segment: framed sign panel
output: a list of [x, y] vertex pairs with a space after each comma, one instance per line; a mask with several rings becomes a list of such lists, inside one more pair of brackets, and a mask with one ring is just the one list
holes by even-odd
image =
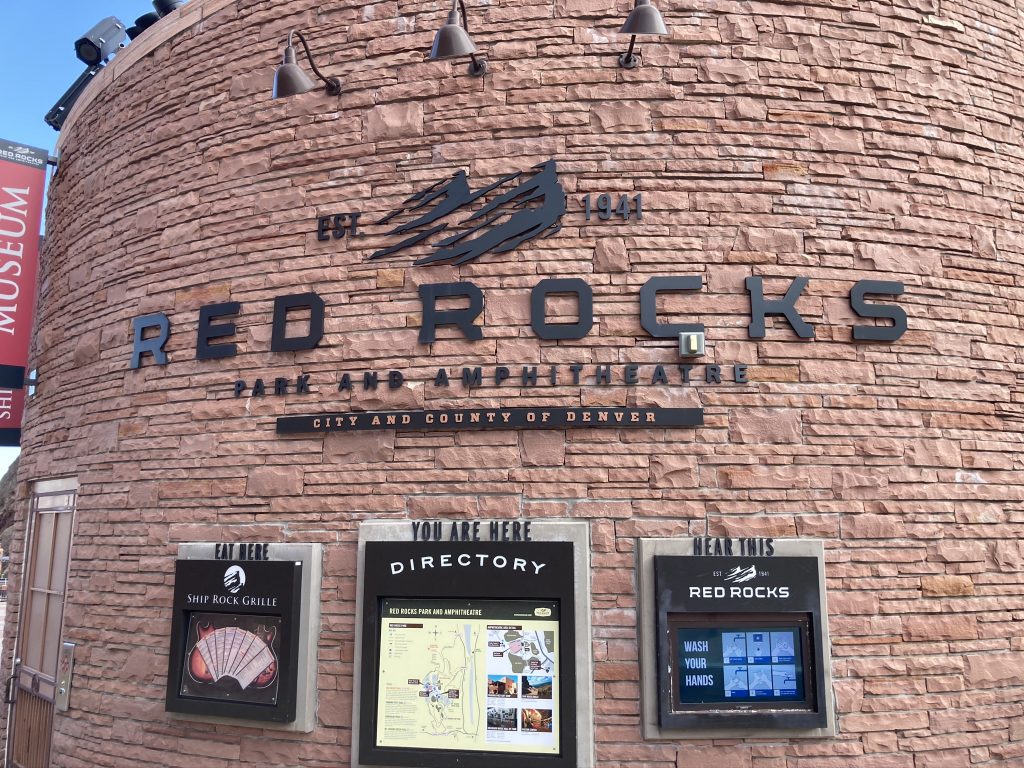
[[367, 765], [488, 767], [577, 766], [577, 744], [573, 543], [567, 542], [466, 543], [368, 541], [363, 571], [359, 762]]
[[177, 560], [175, 575], [175, 592], [167, 679], [166, 710], [172, 712], [285, 723], [295, 721], [300, 619], [301, 561], [232, 562], [220, 560]]
[[827, 726], [823, 620], [819, 587], [819, 559], [812, 557], [728, 557], [654, 556], [657, 638], [659, 717], [661, 727], [683, 729], [724, 728], [813, 729]]

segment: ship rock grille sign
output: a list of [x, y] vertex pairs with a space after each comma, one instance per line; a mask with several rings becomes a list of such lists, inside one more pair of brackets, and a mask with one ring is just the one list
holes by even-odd
[[300, 621], [301, 562], [277, 561], [233, 563], [221, 560], [178, 560], [176, 566], [174, 604], [167, 678], [166, 711], [196, 715], [230, 717], [247, 720], [289, 723], [296, 718], [297, 667]]

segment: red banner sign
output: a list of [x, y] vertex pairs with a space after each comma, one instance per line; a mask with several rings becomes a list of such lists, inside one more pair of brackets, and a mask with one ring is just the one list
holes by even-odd
[[25, 399], [24, 385], [33, 320], [42, 214], [48, 153], [43, 150], [0, 140], [0, 446], [16, 446], [19, 442]]

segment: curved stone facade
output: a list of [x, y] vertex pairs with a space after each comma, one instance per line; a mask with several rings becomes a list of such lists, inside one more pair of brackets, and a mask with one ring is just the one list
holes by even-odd
[[[1008, 5], [982, 2], [661, 4], [671, 36], [639, 43], [644, 65], [628, 72], [616, 66], [626, 3], [508, 1], [469, 9], [470, 29], [491, 63], [486, 78], [468, 78], [464, 64], [423, 61], [445, 5], [195, 1], [135, 42], [93, 84], [62, 132], [59, 171], [51, 187], [34, 359], [41, 381], [30, 406], [20, 472], [22, 497], [33, 480], [70, 475], [81, 483], [63, 636], [79, 644], [71, 710], [54, 721], [54, 766], [336, 765], [349, 763], [357, 525], [369, 519], [583, 519], [591, 522], [597, 764], [862, 767], [1012, 765], [1024, 757], [1024, 579], [1022, 466], [1024, 255], [1024, 21]], [[644, 741], [641, 736], [634, 548], [637, 538], [689, 535], [804, 537], [825, 541], [839, 735], [819, 741]], [[162, 711], [174, 559], [180, 541], [320, 541], [325, 547], [317, 728], [308, 736], [173, 721]], [[412, 266], [426, 246], [374, 261], [367, 257], [392, 242], [379, 218], [428, 185], [464, 169], [473, 188], [553, 159], [569, 201], [560, 231], [459, 266]], [[513, 406], [517, 405], [703, 406], [705, 425], [686, 429], [358, 433], [283, 437], [274, 433], [278, 416], [333, 410]], [[594, 327], [582, 340], [541, 340], [530, 326], [530, 291], [542, 278], [581, 278], [593, 289]], [[701, 292], [662, 298], [660, 319], [706, 324], [707, 350], [683, 385], [676, 339], [652, 339], [640, 325], [640, 287], [658, 276], [700, 275]], [[477, 342], [445, 327], [433, 344], [419, 343], [422, 284], [474, 282], [485, 298]], [[289, 28], [306, 30], [324, 71], [344, 80], [344, 93], [270, 100], [272, 74]], [[909, 329], [896, 341], [854, 343], [850, 290], [859, 279], [902, 282], [904, 295], [875, 299], [905, 310]], [[315, 350], [271, 353], [273, 299], [312, 290], [326, 304], [325, 337]], [[802, 340], [782, 316], [770, 319], [763, 339], [748, 333], [751, 275], [777, 300], [799, 276], [810, 279], [795, 306], [815, 336]], [[239, 301], [234, 358], [195, 359], [200, 306]], [[154, 312], [170, 318], [169, 363], [131, 368], [133, 319]], [[643, 220], [585, 221], [580, 199], [605, 193], [643, 196]], [[358, 210], [365, 239], [317, 239], [317, 217]], [[253, 396], [254, 380], [310, 374], [313, 393]], [[461, 370], [481, 365], [483, 386], [463, 388]], [[575, 307], [550, 300], [551, 319], [573, 320]], [[539, 366], [540, 385], [522, 386], [523, 366]], [[597, 364], [613, 364], [610, 386], [593, 381]], [[668, 385], [648, 383], [659, 363], [672, 371]], [[405, 383], [391, 391], [383, 381], [390, 369], [402, 371]], [[12, 598], [6, 648], [11, 648], [19, 600]], [[378, 390], [362, 390], [366, 370], [382, 375]], [[624, 384], [627, 364], [640, 364], [638, 385]], [[707, 364], [722, 365], [722, 384], [707, 382]], [[748, 365], [749, 384], [734, 381], [736, 364]], [[433, 383], [440, 367], [453, 375], [448, 388]], [[343, 373], [357, 381], [353, 392], [337, 391]], [[494, 385], [496, 367], [510, 367], [510, 380]]]

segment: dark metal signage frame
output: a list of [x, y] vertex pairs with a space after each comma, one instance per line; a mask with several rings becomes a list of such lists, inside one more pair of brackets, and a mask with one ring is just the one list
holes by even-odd
[[[367, 541], [365, 552], [365, 570], [363, 578], [362, 651], [360, 682], [359, 763], [368, 765], [419, 766], [426, 768], [492, 768], [496, 764], [506, 768], [573, 768], [577, 765], [575, 596], [573, 543], [545, 541], [503, 543], [481, 542], [397, 542]], [[377, 747], [381, 605], [385, 598], [459, 600], [551, 600], [559, 602], [559, 636], [558, 643], [560, 690], [558, 713], [560, 720], [560, 752], [557, 756], [510, 752], [386, 747]], [[463, 553], [472, 556], [470, 567], [433, 567], [446, 555], [448, 562], [457, 563]], [[544, 565], [539, 571], [532, 566], [513, 574], [510, 567], [516, 557]], [[433, 566], [413, 569], [406, 567], [396, 574], [391, 563], [423, 564], [426, 559]], [[497, 558], [507, 560], [508, 566], [486, 566]]]
[[[824, 669], [824, 629], [819, 586], [819, 559], [812, 557], [703, 557], [657, 555], [653, 557], [655, 577], [659, 721], [662, 728], [695, 730], [728, 728], [789, 729], [825, 728], [827, 724], [826, 688]], [[724, 703], [714, 706], [676, 703], [673, 675], [679, 675], [681, 665], [672, 642], [671, 629], [685, 623], [702, 627], [747, 625], [756, 620], [760, 625], [800, 625], [805, 695], [803, 703]], [[739, 570], [750, 571], [738, 582], [735, 575]]]
[[[240, 563], [222, 560], [179, 560], [175, 569], [175, 585], [165, 705], [166, 711], [204, 716], [237, 718], [245, 720], [290, 723], [296, 716], [302, 563], [290, 561], [246, 561]], [[278, 681], [276, 700], [273, 704], [232, 701], [220, 698], [182, 695], [182, 686], [190, 637], [190, 616], [197, 613], [230, 615], [241, 617], [272, 616], [279, 629], [279, 644], [276, 657]], [[225, 586], [225, 574], [231, 567], [244, 570], [243, 585]]]

